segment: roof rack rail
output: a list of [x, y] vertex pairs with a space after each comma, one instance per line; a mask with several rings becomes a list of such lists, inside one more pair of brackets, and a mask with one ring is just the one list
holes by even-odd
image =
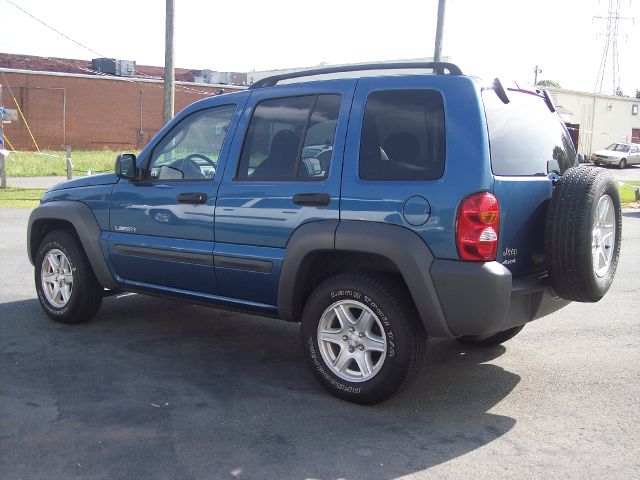
[[272, 76], [259, 80], [248, 88], [253, 89], [275, 86], [279, 81], [284, 80], [319, 75], [337, 73], [374, 70], [425, 69], [432, 69], [438, 74], [444, 74], [446, 69], [450, 75], [463, 75], [461, 70], [456, 64], [445, 62], [403, 62], [401, 63], [383, 63], [361, 64], [329, 67], [291, 72]]

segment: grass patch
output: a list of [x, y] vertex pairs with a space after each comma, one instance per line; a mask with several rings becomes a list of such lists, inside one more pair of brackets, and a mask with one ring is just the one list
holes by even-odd
[[[6, 160], [7, 177], [30, 177], [53, 176], [66, 176], [66, 153], [62, 151], [47, 151], [42, 154], [34, 153], [10, 153]], [[105, 150], [100, 151], [80, 151], [72, 152], [73, 176], [85, 175], [88, 170], [95, 174], [107, 171], [113, 171], [115, 160], [120, 152]]]
[[618, 184], [622, 206], [631, 202], [635, 202], [635, 193], [632, 186], [640, 186], [640, 182], [625, 182], [624, 186]]
[[19, 208], [32, 209], [38, 206], [41, 196], [45, 193], [46, 189], [34, 189], [22, 188], [8, 187], [4, 189], [0, 189], [0, 208]]

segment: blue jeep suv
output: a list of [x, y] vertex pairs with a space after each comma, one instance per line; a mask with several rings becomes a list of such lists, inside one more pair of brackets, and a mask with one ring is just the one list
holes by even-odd
[[556, 311], [571, 301], [596, 302], [607, 292], [614, 278], [621, 242], [621, 215], [618, 191], [609, 173], [601, 169], [577, 165], [574, 146], [547, 93], [466, 76], [452, 63], [341, 66], [264, 78], [245, 91], [208, 98], [190, 105], [169, 122], [138, 155], [124, 154], [116, 159], [115, 173], [75, 179], [50, 189], [30, 216], [27, 242], [38, 296], [46, 315], [62, 323], [79, 323], [95, 315], [105, 295], [126, 291], [169, 297], [301, 323], [302, 346], [317, 381], [338, 397], [366, 405], [384, 400], [409, 382], [421, 364], [427, 337], [450, 338], [473, 345], [497, 345], [516, 335], [527, 322]]

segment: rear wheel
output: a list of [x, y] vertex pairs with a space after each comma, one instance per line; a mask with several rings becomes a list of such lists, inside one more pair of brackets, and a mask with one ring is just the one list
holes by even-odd
[[518, 334], [525, 327], [522, 325], [488, 336], [462, 336], [457, 338], [456, 340], [464, 344], [486, 347], [496, 346], [509, 340]]
[[81, 245], [74, 235], [66, 231], [60, 230], [51, 232], [45, 236], [39, 247], [35, 262], [35, 282], [38, 298], [45, 313], [52, 319], [61, 323], [80, 323], [89, 319], [97, 312], [101, 304], [104, 290], [97, 280]]
[[409, 384], [421, 366], [426, 340], [425, 333], [418, 321], [415, 309], [407, 294], [396, 285], [385, 278], [367, 274], [340, 274], [328, 279], [316, 288], [305, 305], [301, 329], [303, 347], [308, 363], [316, 378], [329, 392], [338, 397], [355, 403], [372, 404], [385, 400], [400, 388]]

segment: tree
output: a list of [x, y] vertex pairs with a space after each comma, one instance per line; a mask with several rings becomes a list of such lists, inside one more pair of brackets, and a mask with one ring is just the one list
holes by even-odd
[[627, 97], [623, 92], [619, 86], [618, 86], [615, 91], [615, 96], [622, 97]]
[[559, 89], [562, 88], [559, 83], [556, 82], [552, 80], [540, 80], [537, 84], [537, 86], [545, 87], [550, 88], [555, 88]]
[[640, 89], [637, 89], [636, 92], [635, 98], [640, 99]]

